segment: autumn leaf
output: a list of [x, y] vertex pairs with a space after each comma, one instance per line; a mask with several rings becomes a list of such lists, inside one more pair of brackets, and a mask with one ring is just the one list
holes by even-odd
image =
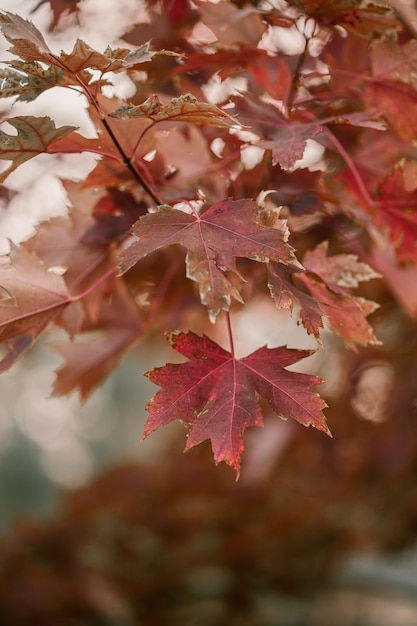
[[198, 0], [195, 2], [201, 15], [201, 20], [214, 34], [217, 40], [217, 43], [223, 46], [236, 46], [237, 44], [250, 45], [256, 47], [266, 29], [266, 25], [263, 22], [262, 17], [256, 9], [250, 10], [240, 9], [230, 2], [223, 2], [216, 4]]
[[327, 318], [328, 323], [347, 345], [353, 349], [358, 345], [380, 344], [365, 318], [378, 308], [379, 304], [351, 294], [350, 289], [358, 287], [359, 283], [379, 277], [379, 274], [352, 254], [340, 254], [328, 256], [328, 243], [324, 242], [313, 250], [307, 252], [303, 260], [303, 264], [307, 271], [289, 266], [270, 264], [268, 270], [269, 288], [278, 308], [287, 308], [291, 310], [294, 300], [300, 305], [300, 319], [308, 334], [313, 334], [319, 341], [320, 331], [323, 326], [323, 317]]
[[272, 263], [268, 265], [268, 286], [272, 296], [278, 309], [288, 308], [292, 313], [294, 300], [298, 303], [300, 307], [299, 317], [308, 334], [313, 334], [316, 339], [320, 341], [320, 329], [323, 328], [323, 311], [320, 307], [320, 303], [312, 296], [302, 290], [302, 282], [298, 288], [295, 279], [300, 275], [304, 275], [306, 270], [289, 265]]
[[48, 117], [21, 116], [7, 119], [7, 122], [17, 130], [17, 135], [9, 134], [0, 129], [0, 159], [12, 161], [12, 164], [0, 176], [0, 182], [3, 182], [11, 172], [28, 160], [42, 153], [46, 152], [49, 145], [74, 131], [76, 127], [70, 126], [64, 126], [56, 128], [54, 122]]
[[52, 319], [53, 319], [72, 301], [62, 277], [51, 271], [48, 271], [38, 257], [34, 254], [13, 246], [10, 259], [4, 257], [0, 267], [0, 343], [5, 343], [9, 349], [5, 356], [0, 360], [0, 372], [7, 370], [17, 359], [20, 355], [30, 347]]
[[0, 98], [12, 97], [16, 97], [16, 101], [29, 102], [34, 100], [48, 89], [65, 84], [64, 75], [64, 70], [53, 66], [43, 68], [41, 64], [35, 61], [31, 62], [26, 62], [14, 60], [8, 63], [9, 68], [0, 69]]
[[138, 239], [121, 254], [121, 268], [124, 273], [145, 256], [159, 248], [174, 244], [184, 245], [189, 250], [186, 259], [187, 277], [199, 283], [201, 301], [209, 308], [210, 317], [213, 321], [221, 310], [228, 310], [232, 297], [241, 301], [239, 293], [226, 275], [226, 271], [238, 274], [235, 265], [235, 257], [246, 257], [262, 263], [273, 261], [288, 263], [297, 263], [293, 250], [287, 243], [288, 233], [285, 221], [279, 219], [276, 211], [268, 212], [268, 220], [261, 223], [260, 219], [261, 215], [256, 202], [249, 200], [236, 200], [227, 199], [215, 204], [201, 215], [188, 213], [166, 206], [161, 206], [154, 212], [140, 218], [133, 227], [132, 232]]
[[154, 57], [162, 55], [178, 56], [175, 52], [163, 51], [151, 52], [149, 48], [149, 41], [134, 50], [123, 48], [112, 49], [108, 46], [103, 53], [98, 52], [90, 47], [84, 40], [77, 39], [72, 51], [69, 53], [61, 52], [59, 59], [67, 70], [75, 74], [87, 69], [92, 69], [99, 70], [103, 73], [111, 71], [114, 72], [134, 66], [138, 64], [151, 61]]
[[309, 15], [314, 17], [322, 24], [333, 29], [335, 26], [342, 26], [348, 31], [356, 35], [367, 38], [386, 37], [388, 33], [392, 34], [400, 29], [400, 24], [395, 19], [392, 10], [387, 6], [374, 2], [365, 3], [360, 0], [293, 0], [293, 4], [299, 7]]
[[173, 98], [169, 104], [163, 105], [157, 96], [153, 95], [140, 105], [126, 105], [121, 107], [112, 113], [111, 116], [120, 119], [129, 119], [137, 117], [146, 117], [154, 122], [167, 121], [176, 121], [191, 122], [200, 125], [206, 125], [226, 128], [238, 126], [238, 122], [233, 118], [216, 106], [205, 102], [198, 102], [196, 98], [190, 94], [186, 94], [177, 98]]
[[34, 62], [43, 62], [74, 74], [79, 73], [86, 69], [98, 70], [103, 73], [127, 68], [137, 64], [149, 61], [155, 56], [163, 55], [178, 56], [176, 52], [165, 51], [150, 52], [148, 42], [134, 50], [123, 48], [113, 50], [108, 46], [103, 54], [93, 49], [84, 41], [77, 39], [72, 51], [68, 53], [62, 52], [58, 55], [53, 53], [48, 46], [42, 34], [31, 21], [23, 19], [18, 15], [3, 11], [0, 15], [0, 28], [8, 41], [14, 45], [8, 50], [25, 61]]
[[81, 0], [42, 0], [38, 5], [38, 7], [46, 2], [48, 2], [52, 11], [52, 18], [50, 26], [50, 29], [54, 29], [58, 24], [59, 21], [62, 14], [78, 13], [79, 9], [78, 5]]
[[103, 301], [96, 320], [86, 319], [81, 331], [90, 334], [95, 331], [97, 336], [85, 341], [75, 341], [57, 346], [58, 352], [65, 358], [66, 362], [57, 372], [54, 390], [57, 394], [67, 394], [78, 388], [81, 399], [85, 400], [97, 385], [101, 383], [117, 366], [125, 351], [140, 335], [143, 327], [139, 309], [128, 293], [123, 281], [117, 281], [110, 297]]
[[215, 463], [225, 461], [239, 473], [241, 455], [244, 449], [243, 434], [246, 428], [252, 426], [263, 426], [262, 414], [258, 402], [258, 396], [266, 400], [274, 412], [285, 419], [291, 418], [306, 426], [312, 426], [330, 435], [322, 409], [326, 406], [324, 401], [310, 388], [323, 382], [315, 376], [286, 370], [285, 368], [312, 354], [314, 351], [290, 349], [283, 346], [272, 349], [262, 347], [244, 359], [238, 359], [205, 336], [201, 337], [191, 332], [186, 333], [178, 332], [168, 333], [168, 340], [173, 348], [190, 360], [184, 364], [169, 364], [146, 373], [147, 378], [162, 388], [146, 407], [150, 413], [143, 436], [147, 436], [157, 428], [178, 419], [189, 429], [186, 447], [188, 449], [207, 439], [211, 440]]
[[401, 83], [397, 83], [386, 81], [377, 81], [368, 84], [364, 87], [363, 94], [364, 102], [368, 108], [378, 111], [385, 119], [397, 135], [401, 139], [405, 142], [415, 142], [417, 135], [416, 131], [417, 117], [417, 93], [409, 87]]
[[401, 161], [394, 170], [388, 174], [378, 187], [378, 202], [373, 210], [376, 224], [381, 228], [387, 229], [399, 260], [417, 262], [417, 218], [415, 210], [415, 205], [417, 198], [417, 190], [411, 191], [406, 188], [406, 180], [404, 170], [406, 163]]
[[31, 21], [23, 19], [19, 15], [4, 11], [0, 13], [0, 28], [3, 34], [8, 41], [14, 45], [8, 51], [24, 60], [31, 62], [44, 62], [48, 64], [57, 65], [56, 58], [48, 46], [42, 34], [34, 25]]
[[260, 141], [256, 144], [263, 149], [271, 149], [274, 162], [279, 163], [284, 170], [290, 170], [297, 162], [303, 158], [304, 153], [308, 140], [321, 132], [322, 128], [318, 122], [313, 122], [304, 124], [295, 122], [285, 122], [283, 120], [280, 128], [275, 129], [273, 140], [266, 140]]
[[328, 257], [328, 243], [324, 242], [312, 250], [307, 252], [303, 259], [303, 265], [308, 271], [305, 275], [301, 275], [301, 280], [312, 296], [316, 299], [327, 318], [330, 325], [346, 344], [354, 349], [357, 345], [380, 344], [365, 318], [380, 306], [376, 303], [351, 294], [350, 289], [358, 287], [359, 283], [380, 277], [370, 266], [362, 262], [353, 254], [338, 254]]
[[[75, 300], [64, 312], [61, 319], [62, 325], [71, 336], [79, 331], [86, 317], [94, 322], [99, 315], [104, 300], [107, 287], [106, 281], [101, 282], [101, 277], [115, 269], [115, 262], [107, 245], [103, 245], [99, 243], [84, 241], [85, 237], [94, 224], [93, 218], [88, 214], [77, 208], [73, 208], [68, 216], [57, 217], [40, 224], [35, 235], [22, 244], [25, 249], [36, 254], [42, 261], [47, 268], [59, 267], [63, 273], [62, 277], [69, 293]], [[90, 286], [97, 282], [100, 286], [90, 291]], [[85, 292], [89, 294], [83, 296]]]
[[391, 40], [379, 41], [370, 49], [370, 59], [373, 76], [377, 80], [390, 80], [394, 82], [400, 82], [411, 85], [415, 85], [417, 66], [417, 41], [413, 39], [403, 44]]

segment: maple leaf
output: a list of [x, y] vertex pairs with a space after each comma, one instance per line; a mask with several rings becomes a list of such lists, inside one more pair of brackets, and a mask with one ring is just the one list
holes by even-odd
[[125, 190], [114, 188], [109, 188], [106, 195], [97, 202], [93, 210], [94, 224], [88, 228], [82, 238], [82, 242], [86, 244], [108, 244], [127, 235], [132, 225], [136, 222], [138, 218], [147, 213], [147, 208], [145, 204], [137, 202], [131, 193]]
[[10, 258], [4, 258], [0, 266], [0, 342], [9, 346], [9, 350], [0, 361], [0, 372], [7, 370], [23, 352], [27, 350], [52, 319], [66, 307], [72, 301], [62, 277], [53, 272], [49, 272], [37, 256], [13, 245]]
[[417, 93], [405, 84], [386, 81], [376, 81], [365, 86], [363, 92], [363, 98], [367, 108], [377, 110], [385, 119], [400, 139], [406, 142], [411, 142], [415, 141], [416, 135], [415, 129], [417, 124]]
[[284, 170], [289, 170], [295, 165], [296, 161], [302, 158], [306, 147], [307, 141], [322, 131], [321, 120], [305, 122], [287, 119], [276, 106], [253, 97], [248, 94], [244, 97], [238, 96], [232, 97], [240, 123], [250, 127], [259, 137], [264, 138], [255, 143], [260, 147], [271, 150], [274, 162], [279, 164]]
[[64, 85], [64, 70], [53, 66], [43, 68], [41, 64], [35, 61], [31, 62], [25, 62], [17, 60], [8, 62], [9, 68], [0, 69], [0, 98], [13, 97], [17, 97], [15, 101], [24, 101], [29, 102], [34, 100], [46, 90], [55, 87], [59, 84]]
[[402, 44], [390, 40], [376, 42], [370, 50], [370, 59], [373, 76], [378, 80], [389, 79], [395, 82], [402, 82], [406, 84], [415, 84], [417, 67], [417, 41], [413, 39]]
[[57, 63], [56, 58], [48, 46], [42, 34], [34, 25], [31, 21], [23, 19], [19, 15], [4, 11], [0, 13], [0, 27], [3, 34], [8, 41], [14, 45], [8, 51], [26, 61], [35, 62], [43, 61], [49, 65]]
[[95, 50], [78, 38], [70, 54], [62, 51], [59, 55], [53, 53], [48, 46], [43, 36], [33, 23], [9, 12], [1, 12], [0, 17], [0, 28], [7, 40], [13, 44], [9, 51], [24, 60], [31, 62], [43, 62], [74, 74], [79, 73], [86, 69], [98, 70], [103, 73], [127, 68], [137, 64], [149, 61], [155, 56], [162, 55], [179, 56], [175, 52], [166, 51], [150, 52], [148, 43], [143, 44], [135, 50], [125, 49], [117, 49], [113, 50], [108, 46], [103, 54]]
[[[365, 318], [379, 306], [377, 303], [352, 295], [349, 290], [358, 286], [360, 282], [369, 280], [381, 276], [367, 264], [359, 261], [354, 254], [340, 254], [328, 256], [328, 242], [324, 242], [313, 250], [307, 252], [303, 260], [303, 264], [307, 271], [289, 266], [273, 264], [268, 265], [269, 288], [278, 308], [292, 308], [293, 300], [297, 301], [300, 306], [300, 319], [308, 334], [312, 334], [319, 340], [319, 332], [323, 325], [322, 316], [326, 317], [329, 324], [348, 346], [355, 350], [356, 345], [380, 344]], [[307, 293], [297, 286], [296, 280], [306, 289]]]
[[394, 32], [400, 29], [400, 24], [395, 18], [393, 11], [389, 8], [378, 3], [371, 2], [368, 4], [360, 0], [293, 0], [293, 4], [299, 7], [309, 15], [317, 18], [319, 22], [333, 29], [337, 25], [341, 25], [347, 30], [356, 35], [367, 38], [373, 38], [378, 36], [385, 37], [389, 31]]
[[205, 102], [199, 102], [195, 97], [190, 94], [186, 94], [177, 98], [173, 98], [169, 104], [163, 105], [157, 96], [153, 95], [140, 105], [124, 105], [112, 113], [111, 116], [120, 119], [129, 119], [137, 117], [146, 117], [155, 122], [173, 120], [177, 121], [190, 122], [201, 125], [206, 125], [227, 128], [237, 126], [238, 122], [233, 118], [216, 106]]
[[47, 268], [60, 267], [63, 272], [62, 278], [65, 282], [67, 290], [77, 300], [71, 304], [62, 315], [62, 322], [68, 333], [72, 335], [79, 331], [87, 316], [91, 320], [97, 320], [103, 300], [103, 290], [105, 286], [95, 289], [87, 296], [82, 298], [82, 306], [76, 297], [88, 290], [91, 285], [115, 265], [107, 246], [84, 241], [85, 236], [94, 224], [92, 217], [73, 207], [69, 216], [58, 217], [42, 223], [34, 236], [22, 244], [25, 249], [36, 254], [42, 261]]
[[272, 296], [278, 309], [288, 308], [292, 312], [294, 299], [300, 305], [300, 318], [302, 323], [308, 334], [312, 334], [320, 341], [320, 330], [323, 326], [322, 316], [323, 312], [318, 301], [312, 296], [298, 288], [294, 279], [300, 274], [305, 274], [305, 270], [289, 265], [271, 263], [268, 266], [268, 286]]
[[50, 26], [52, 30], [57, 26], [59, 21], [62, 14], [78, 13], [79, 9], [78, 5], [81, 0], [41, 0], [37, 6], [36, 9], [46, 2], [49, 2], [52, 12], [52, 18]]
[[127, 348], [140, 336], [143, 326], [139, 309], [128, 293], [123, 281], [116, 281], [111, 297], [102, 303], [96, 320], [86, 319], [81, 331], [89, 333], [96, 331], [99, 336], [84, 342], [77, 342], [61, 344], [57, 347], [58, 352], [67, 359], [65, 365], [58, 370], [54, 388], [56, 394], [67, 394], [78, 388], [81, 399], [85, 400], [94, 388], [100, 383], [115, 369]]
[[232, 3], [226, 2], [215, 4], [197, 0], [196, 3], [201, 16], [201, 20], [214, 34], [219, 45], [226, 46], [240, 44], [249, 44], [256, 47], [266, 29], [261, 16], [256, 10], [241, 10]]
[[406, 187], [406, 180], [404, 174], [405, 162], [400, 162], [394, 170], [382, 180], [378, 188], [378, 202], [374, 210], [375, 222], [380, 227], [387, 228], [388, 230], [399, 260], [411, 260], [413, 264], [417, 262], [417, 219], [415, 211], [415, 205], [417, 198], [417, 190], [409, 191]]
[[108, 46], [105, 51], [101, 53], [93, 49], [83, 40], [77, 39], [72, 51], [69, 53], [61, 52], [59, 59], [67, 70], [75, 74], [85, 69], [92, 69], [99, 70], [104, 73], [110, 71], [115, 72], [142, 63], [151, 61], [154, 57], [160, 55], [179, 56], [177, 53], [166, 51], [151, 52], [149, 48], [149, 42], [147, 42], [135, 50], [124, 48], [113, 49]]
[[314, 351], [289, 349], [284, 346], [271, 349], [263, 347], [243, 359], [237, 359], [206, 336], [201, 337], [191, 332], [185, 333], [177, 331], [167, 335], [170, 345], [190, 361], [180, 364], [169, 364], [146, 373], [147, 378], [162, 388], [145, 407], [150, 413], [144, 432], [143, 439], [157, 428], [178, 419], [189, 429], [186, 447], [188, 449], [207, 439], [211, 440], [215, 463], [225, 461], [239, 473], [241, 455], [244, 449], [243, 434], [248, 426], [263, 426], [262, 414], [257, 400], [259, 396], [266, 400], [275, 413], [284, 418], [291, 418], [306, 426], [312, 425], [330, 435], [322, 410], [327, 404], [310, 388], [323, 382], [315, 376], [286, 370], [285, 368], [314, 353]]
[[208, 307], [210, 316], [213, 321], [221, 310], [228, 310], [232, 297], [241, 301], [239, 293], [234, 287], [225, 273], [227, 271], [237, 274], [234, 257], [245, 257], [264, 263], [275, 261], [286, 263], [297, 263], [293, 250], [287, 243], [288, 233], [285, 221], [278, 219], [278, 211], [270, 211], [261, 224], [261, 215], [257, 203], [251, 200], [236, 200], [227, 199], [213, 205], [201, 215], [186, 213], [168, 206], [161, 206], [154, 212], [140, 218], [133, 227], [132, 232], [138, 239], [121, 254], [121, 270], [125, 272], [146, 255], [161, 247], [173, 244], [181, 244], [188, 249], [186, 260], [187, 277], [199, 283], [201, 301]]
[[284, 170], [289, 170], [294, 167], [297, 161], [302, 159], [308, 140], [321, 132], [322, 128], [318, 122], [304, 123], [291, 122], [282, 120], [281, 127], [275, 130], [273, 140], [258, 141], [257, 145], [262, 148], [267, 149], [271, 149], [273, 158], [275, 163], [279, 163]]
[[70, 126], [64, 126], [56, 128], [54, 122], [48, 117], [20, 116], [7, 119], [7, 122], [17, 130], [17, 135], [10, 135], [0, 129], [0, 159], [13, 161], [7, 170], [0, 175], [0, 182], [3, 182], [11, 172], [28, 160], [42, 153], [46, 152], [49, 145], [74, 131], [76, 127]]
[[248, 126], [261, 138], [256, 145], [262, 148], [271, 150], [274, 162], [279, 164], [285, 170], [291, 170], [298, 160], [302, 159], [308, 140], [314, 138], [322, 132], [327, 124], [337, 124], [350, 125], [381, 130], [385, 130], [385, 125], [368, 112], [357, 112], [325, 117], [321, 119], [301, 119], [303, 114], [299, 113], [300, 120], [286, 118], [274, 104], [257, 99], [248, 95], [244, 97], [236, 95], [232, 98], [239, 121]]

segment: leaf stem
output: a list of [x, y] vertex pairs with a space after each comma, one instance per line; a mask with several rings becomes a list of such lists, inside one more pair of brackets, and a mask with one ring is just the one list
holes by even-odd
[[171, 264], [158, 285], [158, 289], [153, 300], [152, 300], [147, 318], [142, 326], [142, 330], [145, 331], [149, 328], [151, 328], [160, 307], [168, 289], [175, 275], [182, 260], [177, 257]]
[[133, 160], [134, 152], [130, 158], [126, 153], [112, 129], [106, 118], [106, 114], [102, 110], [96, 97], [87, 84], [86, 84], [77, 76], [75, 76], [84, 90], [88, 98], [98, 113], [100, 120], [122, 158], [124, 164], [130, 171], [134, 177], [139, 183], [155, 203], [155, 204], [160, 205], [164, 203], [158, 196], [134, 165]]
[[343, 158], [353, 177], [355, 181], [359, 191], [365, 203], [369, 208], [375, 205], [374, 201], [370, 195], [360, 174], [356, 166], [351, 157], [344, 147], [339, 141], [333, 133], [326, 127], [324, 129], [327, 135]]
[[123, 163], [128, 167], [132, 174], [156, 204], [159, 205], [163, 204], [163, 202], [158, 196], [134, 165], [132, 160], [133, 156], [129, 158], [115, 135], [108, 122], [105, 118], [103, 114], [101, 114], [100, 118], [106, 130], [114, 144], [116, 148], [119, 152], [123, 159]]
[[291, 85], [290, 91], [287, 99], [286, 108], [287, 117], [289, 117], [289, 112], [293, 105], [296, 94], [299, 84], [301, 73], [302, 68], [304, 64], [306, 58], [308, 46], [308, 39], [306, 38], [303, 52], [299, 55], [295, 69], [293, 79]]
[[231, 322], [231, 317], [229, 311], [226, 311], [226, 318], [228, 335], [229, 339], [230, 351], [232, 355], [233, 359], [235, 357], [235, 353], [233, 337]]

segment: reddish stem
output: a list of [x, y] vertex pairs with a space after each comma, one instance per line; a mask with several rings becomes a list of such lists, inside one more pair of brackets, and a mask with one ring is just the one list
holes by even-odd
[[229, 339], [230, 351], [234, 359], [235, 353], [233, 337], [232, 329], [231, 324], [231, 319], [229, 311], [226, 311], [227, 330]]
[[344, 159], [355, 181], [365, 203], [369, 207], [373, 207], [375, 203], [370, 195], [360, 174], [356, 166], [351, 157], [344, 147], [335, 136], [328, 128], [324, 129], [329, 138], [335, 146], [340, 154]]

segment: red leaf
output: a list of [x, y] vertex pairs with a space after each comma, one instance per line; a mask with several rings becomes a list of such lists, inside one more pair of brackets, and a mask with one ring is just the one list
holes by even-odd
[[306, 253], [303, 263], [309, 273], [299, 276], [310, 293], [316, 300], [327, 318], [330, 325], [350, 348], [355, 349], [356, 345], [375, 345], [380, 344], [365, 318], [378, 308], [378, 304], [360, 297], [353, 296], [348, 289], [357, 287], [360, 282], [379, 277], [377, 273], [366, 264], [359, 261], [354, 254], [340, 254], [332, 256], [327, 256], [327, 242]]
[[406, 142], [414, 142], [416, 135], [415, 130], [417, 123], [417, 94], [407, 86], [401, 83], [379, 82], [367, 84], [364, 89], [363, 95], [366, 106], [379, 112], [397, 134], [399, 138]]
[[41, 33], [31, 22], [9, 12], [2, 12], [0, 16], [0, 27], [7, 40], [14, 45], [8, 50], [25, 61], [34, 62], [42, 62], [64, 69], [73, 74], [81, 72], [85, 69], [90, 68], [104, 72], [120, 70], [141, 63], [150, 61], [153, 57], [161, 55], [178, 56], [176, 53], [167, 51], [150, 52], [148, 43], [144, 44], [135, 50], [125, 48], [112, 50], [109, 46], [103, 53], [96, 51], [83, 41], [78, 38], [73, 49], [69, 54], [62, 51], [59, 55], [52, 53]]
[[288, 349], [284, 346], [271, 349], [263, 347], [243, 359], [238, 360], [207, 337], [189, 333], [175, 332], [168, 334], [168, 339], [173, 348], [188, 358], [188, 362], [181, 364], [169, 364], [146, 373], [147, 377], [162, 388], [146, 406], [150, 413], [144, 433], [144, 438], [157, 428], [178, 419], [189, 428], [186, 450], [207, 439], [211, 440], [215, 463], [225, 461], [239, 473], [241, 455], [244, 449], [243, 434], [248, 426], [263, 426], [262, 415], [257, 401], [258, 395], [265, 399], [277, 415], [294, 419], [305, 426], [314, 426], [330, 435], [322, 409], [327, 405], [310, 387], [323, 382], [315, 376], [289, 371], [284, 368], [312, 354], [315, 351]]
[[[300, 318], [308, 334], [312, 334], [319, 340], [319, 331], [323, 327], [322, 316], [326, 317], [330, 326], [352, 350], [357, 345], [380, 344], [365, 318], [380, 305], [351, 294], [349, 289], [357, 287], [360, 283], [380, 276], [366, 264], [359, 261], [355, 255], [341, 254], [327, 257], [327, 242], [325, 242], [306, 254], [302, 262], [308, 271], [279, 264], [268, 265], [269, 287], [278, 308], [292, 308], [293, 299], [300, 305]], [[306, 289], [307, 293], [298, 288], [295, 279]]]
[[225, 46], [236, 44], [249, 44], [256, 47], [266, 29], [266, 25], [263, 23], [261, 15], [255, 9], [251, 10], [239, 10], [233, 3], [223, 2], [216, 4], [199, 0], [195, 2], [201, 15], [201, 20], [215, 35], [219, 43]]
[[[62, 278], [71, 296], [79, 296], [104, 274], [115, 265], [107, 246], [84, 242], [83, 238], [88, 230], [94, 224], [91, 216], [74, 207], [69, 216], [55, 218], [41, 224], [34, 236], [22, 244], [25, 249], [35, 253], [42, 261], [47, 268], [58, 267], [64, 272]], [[103, 297], [103, 292], [106, 288], [104, 283], [82, 299], [82, 304], [78, 301], [72, 304], [64, 313], [62, 321], [66, 329], [71, 335], [77, 333], [86, 316], [95, 321], [99, 313]]]
[[122, 238], [127, 235], [134, 223], [143, 215], [147, 213], [147, 208], [145, 204], [137, 201], [132, 194], [128, 191], [117, 188], [109, 188], [106, 195], [97, 202], [93, 210], [94, 224], [89, 227], [82, 238], [82, 242], [86, 244], [98, 244], [105, 245]]
[[50, 28], [53, 29], [57, 26], [59, 21], [62, 14], [78, 13], [79, 9], [78, 5], [81, 0], [42, 0], [41, 4], [42, 4], [48, 1], [52, 10], [53, 18], [51, 22]]
[[389, 31], [394, 32], [400, 28], [400, 24], [393, 19], [393, 14], [390, 8], [372, 2], [365, 4], [360, 0], [293, 0], [294, 4], [298, 6], [309, 15], [314, 17], [327, 26], [332, 27], [336, 25], [341, 25], [347, 30], [356, 35], [368, 38], [380, 36], [385, 38]]
[[279, 264], [268, 264], [268, 284], [271, 294], [275, 301], [277, 308], [289, 308], [292, 312], [293, 302], [295, 300], [300, 304], [300, 319], [308, 334], [312, 334], [319, 340], [319, 331], [323, 326], [322, 318], [323, 312], [318, 301], [313, 297], [297, 288], [293, 278], [298, 275], [304, 273], [302, 269], [287, 265]]
[[298, 160], [302, 159], [306, 147], [307, 141], [322, 131], [322, 126], [317, 122], [313, 122], [304, 124], [282, 120], [281, 126], [275, 130], [273, 140], [267, 140], [258, 142], [259, 147], [267, 149], [271, 149], [274, 161], [279, 164], [285, 170], [289, 170], [295, 165]]
[[47, 149], [50, 144], [64, 137], [76, 129], [72, 126], [64, 126], [57, 129], [53, 121], [48, 117], [21, 116], [7, 119], [7, 122], [13, 126], [18, 132], [17, 136], [15, 135], [9, 135], [0, 129], [0, 159], [13, 161], [7, 170], [0, 175], [0, 182], [3, 182], [11, 172], [28, 160], [42, 153], [47, 152]]
[[[417, 217], [415, 211], [415, 207], [417, 199], [417, 190], [410, 191], [406, 188], [406, 180], [404, 174], [405, 163], [401, 162], [382, 182], [377, 190], [379, 198], [375, 213], [375, 221], [378, 226], [388, 229], [390, 236], [399, 260], [410, 260], [417, 263]], [[408, 177], [407, 181], [410, 186]]]
[[64, 74], [64, 70], [58, 67], [50, 66], [45, 69], [41, 64], [35, 61], [31, 62], [26, 62], [17, 60], [8, 61], [8, 68], [0, 69], [0, 79], [1, 83], [0, 98], [12, 97], [16, 97], [16, 101], [24, 101], [29, 102], [34, 100], [48, 89], [58, 85], [63, 86], [68, 83]]
[[4, 262], [0, 266], [0, 343], [4, 342], [9, 345], [9, 351], [0, 361], [0, 372], [7, 370], [25, 350], [29, 348], [51, 320], [71, 302], [64, 280], [56, 274], [48, 271], [36, 255], [13, 247], [10, 259], [3, 258]]
[[188, 248], [188, 253], [186, 259], [187, 277], [199, 283], [201, 301], [209, 308], [210, 315], [213, 320], [221, 310], [228, 310], [232, 296], [241, 301], [239, 293], [234, 287], [225, 273], [227, 271], [237, 274], [235, 266], [235, 257], [245, 257], [261, 262], [277, 261], [285, 263], [297, 263], [292, 248], [287, 244], [288, 232], [284, 220], [278, 219], [278, 213], [271, 211], [268, 215], [270, 224], [266, 226], [259, 221], [261, 217], [257, 204], [251, 200], [225, 200], [215, 204], [201, 215], [193, 215], [165, 206], [158, 207], [157, 211], [144, 216], [134, 225], [133, 232], [139, 239], [121, 254], [121, 271], [126, 271], [146, 255], [161, 247], [174, 244], [180, 244]]
[[56, 65], [56, 59], [46, 42], [42, 34], [34, 25], [31, 21], [24, 19], [18, 15], [3, 11], [0, 15], [0, 27], [3, 34], [8, 41], [14, 45], [8, 50], [15, 55], [26, 61], [41, 61], [50, 64]]
[[176, 121], [191, 122], [200, 125], [205, 125], [226, 128], [237, 126], [238, 122], [216, 106], [205, 102], [199, 102], [192, 94], [187, 94], [177, 98], [173, 98], [167, 105], [163, 104], [155, 94], [139, 105], [124, 105], [112, 113], [111, 116], [118, 119], [129, 119], [137, 117], [148, 118], [154, 122], [167, 121]]
[[99, 336], [89, 341], [68, 343], [58, 346], [58, 351], [66, 358], [66, 364], [58, 370], [54, 390], [57, 394], [67, 394], [78, 388], [81, 399], [86, 399], [93, 389], [107, 377], [117, 366], [125, 351], [140, 334], [142, 330], [142, 322], [139, 310], [135, 303], [129, 295], [123, 282], [118, 280], [109, 300], [102, 302], [97, 320], [93, 322], [87, 321], [82, 330], [89, 333], [95, 330], [99, 331]]

